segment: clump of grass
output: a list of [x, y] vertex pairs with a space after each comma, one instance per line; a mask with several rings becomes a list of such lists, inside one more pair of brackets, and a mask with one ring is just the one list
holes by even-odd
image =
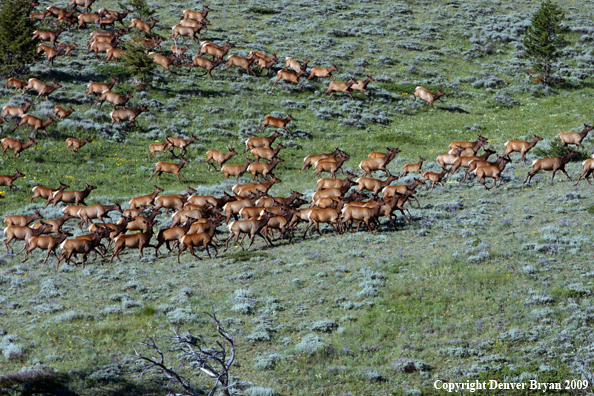
[[311, 356], [322, 352], [330, 346], [325, 342], [318, 336], [314, 334], [308, 334], [295, 346], [295, 350], [298, 354], [307, 356]]
[[261, 14], [266, 15], [275, 14], [279, 12], [273, 8], [257, 5], [256, 6], [252, 6], [248, 8], [249, 11], [253, 13]]
[[246, 261], [248, 261], [255, 257], [265, 258], [269, 257], [269, 254], [262, 252], [249, 251], [245, 250], [247, 251], [241, 251], [231, 254], [226, 257], [229, 259], [233, 259], [241, 262]]

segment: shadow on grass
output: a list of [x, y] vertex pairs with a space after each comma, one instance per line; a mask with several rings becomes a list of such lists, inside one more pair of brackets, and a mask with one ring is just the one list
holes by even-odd
[[445, 111], [452, 113], [468, 114], [470, 113], [464, 110], [459, 107], [443, 107], [437, 106], [436, 109], [437, 109]]

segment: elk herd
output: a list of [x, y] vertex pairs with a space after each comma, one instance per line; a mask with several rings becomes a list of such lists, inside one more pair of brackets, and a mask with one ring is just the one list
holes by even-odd
[[[182, 194], [159, 195], [165, 190], [155, 185], [152, 193], [132, 198], [124, 210], [119, 202], [88, 205], [84, 202], [97, 187], [85, 183], [83, 190], [68, 190], [71, 186], [61, 183], [56, 189], [39, 185], [32, 189], [31, 203], [40, 198], [46, 200], [46, 206], [64, 203], [63, 215], [56, 219], [45, 219], [37, 210], [30, 216], [10, 215], [5, 218], [5, 247], [12, 254], [12, 241], [23, 240], [24, 262], [33, 250], [40, 249], [47, 252], [44, 263], [54, 254], [57, 269], [61, 262], [74, 263], [77, 256], [81, 254], [83, 268], [91, 253], [107, 258], [108, 249], [114, 247], [108, 262], [118, 259], [124, 249], [138, 249], [141, 258], [145, 248], [154, 249], [157, 257], [163, 247], [180, 258], [187, 251], [198, 260], [196, 249], [201, 248], [211, 257], [210, 247], [218, 256], [217, 228], [226, 222], [229, 233], [223, 245], [226, 252], [231, 241], [242, 248], [245, 237], [249, 237], [248, 250], [258, 236], [268, 245], [287, 239], [292, 242], [300, 223], [304, 223], [303, 239], [312, 228], [321, 236], [320, 225], [327, 224], [338, 233], [359, 230], [363, 224], [372, 233], [379, 229], [383, 216], [396, 229], [398, 212], [405, 223], [411, 221], [412, 215], [405, 205], [420, 204], [416, 196], [418, 187], [425, 186], [431, 191], [464, 168], [463, 183], [474, 173], [477, 182], [488, 190], [501, 185], [503, 174], [513, 152], [520, 154], [518, 162], [526, 160], [526, 155], [542, 138], [536, 135], [532, 141], [513, 140], [505, 143], [505, 151], [493, 161], [488, 160], [497, 153], [480, 134], [475, 141], [452, 141], [447, 152], [436, 157], [441, 172], [422, 171], [426, 158], [419, 157], [417, 162], [404, 165], [399, 175], [392, 174], [388, 166], [402, 150], [388, 146], [385, 151], [369, 153], [359, 164], [361, 176], [349, 171], [343, 179], [337, 177], [352, 156], [338, 147], [331, 152], [306, 155], [299, 173], [313, 168], [318, 179], [315, 192], [310, 197], [293, 190], [288, 197], [276, 196], [269, 191], [283, 182], [273, 173], [283, 160], [284, 144], [275, 142], [284, 133], [291, 135], [288, 124], [297, 120], [290, 114], [283, 118], [266, 115], [255, 132], [271, 127], [277, 129], [267, 137], [249, 137], [241, 154], [251, 153], [236, 164], [227, 163], [240, 155], [234, 146], [226, 146], [227, 152], [211, 149], [206, 152], [206, 168], [237, 180], [246, 173], [250, 173], [252, 183], [238, 184], [220, 197], [199, 195], [192, 187]], [[120, 60], [126, 49], [118, 49], [124, 42], [122, 36], [134, 28], [148, 36], [140, 42], [154, 62], [173, 75], [170, 66], [200, 67], [212, 78], [211, 71], [223, 63], [228, 71], [232, 65], [256, 76], [253, 67], [268, 74], [279, 61], [276, 54], [269, 56], [253, 50], [245, 57], [227, 53], [235, 47], [229, 42], [219, 45], [205, 41], [200, 43], [197, 55], [185, 62], [188, 46], [180, 47], [176, 41], [186, 37], [196, 43], [211, 22], [206, 18], [211, 10], [206, 3], [201, 12], [185, 9], [180, 23], [172, 27], [170, 38], [174, 40], [170, 55], [160, 54], [162, 40], [151, 34], [159, 19], [123, 21], [133, 11], [126, 9], [119, 11], [101, 9], [96, 13], [90, 13], [94, 0], [71, 0], [70, 10], [53, 6], [30, 17], [39, 21], [54, 17], [61, 26], [54, 31], [36, 30], [32, 38], [52, 45], [40, 43], [38, 53], [44, 52], [50, 65], [57, 56], [67, 56], [77, 46], [59, 42], [59, 34], [75, 25], [80, 29], [92, 24], [111, 31], [94, 31], [87, 45], [87, 53], [105, 53], [104, 62]], [[34, 135], [24, 142], [7, 137], [0, 140], [4, 154], [11, 150], [16, 161], [24, 150], [35, 145], [38, 131], [48, 134], [46, 128], [57, 120], [51, 117], [44, 120], [26, 113], [42, 95], [47, 100], [50, 94], [61, 87], [59, 83], [47, 84], [34, 77], [25, 82], [11, 77], [5, 84], [25, 93], [30, 90], [37, 92], [37, 98], [20, 106], [3, 106], [0, 122], [15, 119], [16, 129], [24, 124], [34, 129]], [[343, 93], [351, 97], [354, 91], [362, 91], [368, 96], [367, 85], [375, 80], [370, 76], [363, 80], [333, 81], [337, 65], [325, 68], [314, 67], [307, 73], [308, 61], [287, 57], [283, 68], [278, 70], [275, 85], [281, 80], [302, 86], [301, 78], [313, 79], [332, 78], [325, 94]], [[112, 104], [111, 123], [138, 123], [137, 116], [149, 110], [143, 105], [134, 110], [126, 108], [133, 96], [128, 93], [119, 94], [111, 90], [119, 81], [113, 77], [107, 82], [90, 82], [85, 96], [94, 95], [100, 108], [106, 100]], [[173, 137], [149, 146], [148, 158], [162, 159], [168, 155], [179, 158], [177, 164], [160, 160], [148, 180], [168, 173], [187, 182], [184, 166], [190, 162], [185, 156], [187, 148], [197, 139], [193, 136], [188, 139]], [[552, 181], [557, 171], [562, 171], [569, 178], [564, 166], [579, 153], [570, 149], [566, 156], [534, 160], [525, 182], [529, 184], [538, 171], [552, 171]], [[567, 132], [558, 136], [565, 146], [574, 145], [580, 147], [592, 127], [585, 124], [582, 133]], [[413, 94], [431, 106], [445, 94], [440, 90], [435, 93], [418, 86]], [[69, 137], [65, 145], [74, 155], [90, 141]], [[13, 175], [0, 176], [0, 185], [15, 189], [13, 182], [25, 175], [17, 170]], [[78, 221], [79, 230], [86, 228], [88, 233], [76, 237], [63, 226], [70, 220]], [[594, 158], [583, 162], [583, 171], [576, 184], [584, 177], [587, 181], [594, 169]], [[76, 109], [57, 106], [52, 111], [59, 121], [71, 115]], [[171, 216], [171, 226], [154, 231], [157, 216]], [[408, 184], [392, 184], [411, 173], [420, 175]], [[119, 212], [121, 218], [116, 222], [111, 221], [110, 212]], [[487, 188], [486, 179], [493, 179], [492, 185]], [[122, 29], [114, 29], [118, 22]]]

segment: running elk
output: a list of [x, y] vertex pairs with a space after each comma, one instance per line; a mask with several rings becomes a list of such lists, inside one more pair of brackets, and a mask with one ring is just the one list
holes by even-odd
[[249, 165], [247, 171], [252, 174], [253, 180], [255, 182], [259, 181], [257, 175], [262, 175], [265, 181], [268, 178], [268, 174], [274, 177], [273, 173], [272, 173], [274, 169], [279, 163], [285, 161], [281, 158], [275, 158], [272, 162], [268, 163], [260, 162]]
[[65, 49], [64, 47], [58, 47], [58, 49], [57, 50], [51, 47], [44, 44], [39, 44], [38, 48], [37, 53], [39, 53], [43, 51], [48, 60], [47, 65], [51, 64], [53, 67], [53, 63], [55, 58], [63, 53]]
[[33, 106], [33, 103], [29, 100], [27, 99], [25, 104], [24, 105], [19, 107], [7, 105], [3, 107], [1, 115], [2, 118], [7, 118], [5, 117], [9, 116], [12, 118], [22, 118], [29, 108]]
[[186, 63], [186, 66], [190, 69], [187, 71], [191, 71], [191, 68], [195, 66], [205, 69], [206, 71], [205, 73], [198, 76], [203, 76], [208, 74], [211, 80], [213, 79], [211, 71], [218, 66], [223, 62], [222, 58], [217, 58], [213, 61], [197, 55], [192, 58], [192, 63]]
[[14, 154], [13, 159], [20, 157], [20, 153], [33, 145], [38, 144], [35, 140], [29, 137], [28, 141], [24, 143], [11, 138], [4, 138], [0, 140], [4, 154], [8, 155], [6, 152], [7, 149], [13, 150]]
[[312, 167], [315, 163], [321, 159], [328, 158], [333, 158], [340, 154], [341, 150], [339, 148], [335, 148], [335, 150], [331, 153], [325, 153], [319, 154], [309, 155], [304, 158], [304, 162], [303, 166], [300, 171], [305, 171]]
[[282, 136], [280, 132], [276, 131], [268, 137], [250, 138], [245, 141], [246, 148], [243, 153], [258, 147], [268, 148], [269, 150], [271, 144], [279, 137]]
[[187, 9], [183, 11], [183, 19], [186, 20], [191, 20], [200, 21], [206, 19], [207, 16], [209, 12], [213, 10], [209, 8], [210, 4], [208, 2], [207, 4], [203, 4], [203, 11], [201, 12]]
[[594, 156], [593, 158], [589, 158], [582, 162], [582, 172], [579, 177], [577, 181], [574, 185], [575, 186], [579, 183], [582, 178], [583, 177], [590, 185], [592, 184], [589, 179], [589, 177], [592, 173], [594, 170]]
[[402, 151], [397, 148], [387, 148], [387, 151], [383, 158], [381, 157], [370, 159], [364, 160], [360, 163], [359, 168], [363, 170], [363, 176], [367, 176], [372, 177], [372, 172], [382, 170], [386, 175], [390, 175], [390, 173], [386, 167], [392, 161], [396, 155]]
[[367, 90], [367, 86], [370, 82], [375, 81], [371, 76], [366, 76], [368, 77], [364, 80], [358, 80], [351, 86], [351, 90], [354, 91], [362, 91], [368, 96], [369, 94]]
[[419, 162], [414, 164], [408, 164], [404, 165], [402, 173], [398, 176], [398, 178], [406, 176], [409, 173], [418, 173], [422, 172], [422, 165], [424, 161], [426, 161], [423, 157], [419, 157]]
[[150, 156], [153, 155], [155, 159], [157, 159], [156, 152], [166, 153], [168, 149], [171, 153], [172, 146], [167, 142], [163, 142], [165, 143], [153, 143], [149, 145], [149, 149], [148, 160], [150, 160]]
[[140, 257], [143, 258], [143, 249], [146, 247], [155, 247], [152, 245], [150, 245], [150, 240], [153, 234], [153, 228], [154, 222], [149, 223], [146, 231], [130, 235], [124, 234], [119, 235], [114, 238], [115, 245], [114, 250], [109, 262], [111, 263], [116, 256], [120, 261], [119, 253], [125, 248], [138, 248], [140, 253]]
[[[235, 150], [235, 147], [229, 147], [227, 144], [226, 146], [229, 151], [228, 153], [224, 153], [220, 151], [213, 149], [208, 150], [206, 154], [206, 162], [209, 172], [210, 170], [210, 163], [213, 162], [213, 167], [216, 171], [220, 171], [224, 163], [234, 156], [238, 154]], [[214, 165], [215, 161], [219, 165], [219, 169], [216, 169]]]
[[106, 100], [113, 105], [115, 110], [117, 106], [121, 106], [124, 110], [127, 103], [133, 96], [128, 93], [124, 92], [125, 97], [123, 97], [116, 93], [112, 91], [107, 90], [102, 92], [102, 94], [96, 99], [95, 105], [100, 102], [99, 109], [103, 104]]
[[307, 65], [309, 61], [309, 60], [304, 59], [301, 64], [297, 61], [291, 57], [287, 57], [285, 60], [285, 66], [283, 70], [285, 71], [289, 68], [293, 69], [296, 73], [299, 73], [304, 74], [306, 71]]
[[513, 152], [518, 152], [521, 154], [521, 158], [517, 162], [523, 161], [525, 162], [527, 161], [525, 157], [526, 153], [532, 149], [537, 143], [539, 141], [543, 140], [543, 138], [537, 135], [533, 135], [534, 139], [530, 142], [524, 141], [508, 141], [504, 143], [506, 150], [503, 155], [506, 156]]
[[[484, 146], [488, 143], [488, 139], [478, 134], [477, 139], [477, 140], [473, 142], [463, 141], [457, 141], [450, 143], [449, 148], [450, 149], [449, 154], [452, 154], [456, 152], [458, 147], [477, 149], [475, 150], [478, 151], [478, 148]], [[481, 143], [478, 142], [483, 142]]]
[[111, 91], [112, 87], [119, 81], [114, 77], [112, 76], [109, 83], [104, 83], [92, 82], [87, 85], [88, 90], [86, 95], [84, 96], [87, 96], [91, 94], [100, 95], [105, 91]]
[[85, 183], [85, 189], [81, 191], [67, 191], [61, 190], [55, 191], [52, 195], [48, 200], [46, 207], [51, 203], [54, 208], [58, 202], [62, 202], [68, 204], [74, 203], [76, 205], [86, 205], [84, 199], [89, 195], [91, 191], [98, 187], [90, 185], [87, 183]]
[[415, 102], [417, 97], [427, 102], [427, 106], [431, 106], [434, 109], [433, 103], [440, 98], [446, 94], [439, 89], [436, 94], [420, 86], [417, 86], [413, 94], [413, 99]]
[[225, 179], [227, 179], [231, 176], [235, 176], [236, 180], [246, 172], [249, 165], [255, 161], [250, 158], [246, 158], [246, 161], [244, 165], [227, 164], [221, 167], [220, 171], [225, 175]]
[[581, 133], [573, 132], [569, 132], [561, 133], [558, 135], [562, 142], [565, 147], [571, 144], [575, 144], [576, 146], [581, 147], [582, 146], [582, 142], [587, 136], [590, 131], [594, 130], [594, 127], [584, 124], [584, 128]]
[[[493, 165], [481, 167], [476, 168], [473, 172], [476, 174], [478, 183], [484, 186], [488, 190], [496, 186], [499, 187], [501, 183], [500, 175], [503, 171], [505, 167], [511, 160], [509, 157], [501, 157], [500, 165], [494, 167]], [[485, 184], [485, 178], [493, 178], [493, 185], [489, 189]], [[500, 183], [497, 186], [497, 181]]]
[[135, 209], [143, 207], [152, 205], [155, 199], [158, 194], [164, 191], [163, 189], [155, 185], [155, 189], [154, 189], [153, 193], [133, 198], [129, 202], [129, 209]]
[[175, 56], [177, 55], [164, 56], [157, 53], [151, 52], [150, 51], [149, 56], [152, 58], [154, 63], [162, 67], [162, 73], [164, 74], [166, 69], [173, 77], [173, 75], [172, 71], [168, 68], [172, 65], [176, 66], [175, 65], [175, 62], [179, 59]]
[[110, 114], [112, 120], [110, 124], [117, 122], [120, 126], [122, 122], [128, 122], [135, 123], [138, 128], [138, 122], [136, 119], [137, 116], [143, 112], [147, 112], [149, 111], [145, 106], [141, 105], [137, 110], [122, 109], [118, 110], [113, 110]]
[[55, 42], [59, 35], [66, 30], [62, 28], [58, 28], [58, 30], [54, 32], [50, 31], [36, 30], [33, 32], [33, 36], [31, 40], [32, 41], [36, 39], [47, 42], [47, 41], [51, 42], [54, 47], [55, 47]]
[[147, 23], [135, 18], [136, 19], [132, 19], [131, 24], [125, 28], [129, 31], [133, 28], [135, 28], [151, 36], [151, 29], [155, 26], [156, 22], [159, 22], [159, 19], [153, 18], [151, 18], [150, 23]]
[[277, 73], [277, 78], [273, 86], [277, 86], [276, 85], [280, 79], [285, 80], [285, 81], [294, 83], [299, 85], [300, 88], [303, 88], [303, 84], [299, 81], [299, 78], [303, 76], [305, 73], [302, 69], [300, 72], [295, 72], [287, 70], [279, 70]]
[[428, 180], [432, 182], [430, 193], [433, 189], [436, 183], [443, 187], [444, 187], [441, 181], [448, 172], [449, 171], [444, 169], [441, 173], [431, 172], [423, 172], [421, 181], [424, 182]]
[[242, 68], [247, 71], [248, 76], [251, 72], [255, 77], [255, 73], [250, 69], [250, 65], [258, 58], [252, 53], [246, 58], [235, 55], [230, 55], [227, 60], [226, 65], [226, 70], [228, 71], [230, 66], [233, 65]]
[[264, 239], [268, 248], [272, 245], [271, 241], [261, 233], [262, 230], [267, 223], [269, 219], [276, 215], [266, 211], [265, 214], [257, 219], [243, 220], [232, 221], [228, 226], [230, 234], [226, 241], [225, 250], [227, 250], [229, 241], [234, 238], [236, 243], [244, 250], [245, 250], [239, 240], [239, 236], [242, 234], [250, 234], [250, 242], [248, 249], [252, 246], [255, 236], [258, 235]]
[[436, 158], [436, 162], [437, 162], [441, 165], [442, 169], [447, 169], [446, 166], [449, 165], [453, 165], [456, 160], [465, 149], [464, 147], [458, 146], [456, 148], [456, 152], [452, 154], [441, 154]]
[[330, 93], [330, 97], [331, 99], [334, 93], [334, 92], [338, 92], [347, 93], [352, 100], [353, 98], [351, 93], [352, 91], [352, 87], [356, 82], [357, 81], [351, 78], [346, 83], [340, 82], [336, 82], [334, 81], [330, 83], [326, 92], [325, 91], [325, 95], [329, 93]]
[[67, 185], [60, 182], [60, 185], [58, 189], [54, 189], [42, 186], [36, 186], [32, 188], [33, 195], [30, 199], [30, 203], [34, 203], [34, 199], [40, 197], [46, 200], [50, 198], [53, 193], [59, 190], [63, 191], [71, 186]]
[[173, 148], [177, 148], [180, 149], [180, 156], [183, 156], [187, 147], [192, 143], [198, 140], [195, 136], [191, 136], [188, 140], [182, 139], [184, 138], [170, 137], [166, 138], [166, 140], [172, 147], [172, 154], [173, 152]]
[[177, 176], [179, 182], [181, 182], [180, 177], [183, 177], [186, 182], [188, 182], [184, 175], [183, 176], [180, 172], [184, 165], [190, 161], [182, 157], [180, 164], [169, 163], [161, 161], [156, 164], [155, 170], [149, 179], [149, 183], [155, 173], [160, 180], [162, 172], [173, 174]]
[[34, 250], [38, 248], [42, 250], [47, 250], [47, 255], [43, 263], [44, 265], [47, 261], [51, 253], [53, 253], [57, 260], [58, 257], [55, 251], [60, 244], [65, 241], [67, 237], [72, 236], [72, 234], [65, 232], [59, 233], [57, 237], [49, 236], [32, 236], [26, 240], [25, 249], [25, 256], [22, 264], [28, 260], [28, 254]]
[[59, 120], [62, 120], [67, 117], [71, 115], [75, 111], [71, 106], [69, 110], [64, 109], [60, 106], [54, 106], [52, 113], [53, 114], [58, 117]]
[[194, 26], [184, 26], [180, 24], [172, 27], [171, 32], [170, 38], [174, 39], [180, 36], [184, 37], [188, 37], [197, 42], [196, 36], [197, 33], [201, 39], [201, 30], [207, 26], [204, 24], [198, 24]]
[[265, 159], [271, 162], [278, 154], [280, 150], [286, 148], [283, 144], [278, 144], [276, 148], [274, 150], [261, 147], [258, 147], [251, 150], [251, 154], [256, 158], [256, 162], [260, 162], [260, 159]]
[[66, 145], [69, 150], [74, 154], [75, 153], [82, 147], [88, 143], [90, 143], [91, 142], [87, 139], [81, 140], [74, 138], [71, 137], [66, 139]]
[[287, 133], [291, 134], [291, 132], [286, 126], [290, 121], [295, 120], [292, 115], [288, 115], [287, 117], [283, 118], [274, 117], [270, 115], [266, 115], [262, 123], [260, 123], [256, 131], [257, 133], [262, 126], [264, 131], [268, 125], [274, 127], [284, 129]]
[[201, 42], [201, 46], [198, 55], [207, 54], [211, 55], [214, 61], [215, 58], [222, 59], [226, 55], [229, 50], [235, 45], [227, 41], [223, 47], [221, 47], [215, 44], [204, 41], [205, 42]]
[[48, 96], [57, 89], [63, 87], [59, 84], [54, 82], [54, 84], [50, 86], [51, 85], [46, 84], [35, 78], [28, 79], [27, 85], [22, 89], [23, 95], [27, 91], [31, 89], [39, 93], [34, 102], [42, 96], [44, 96], [48, 100]]
[[332, 75], [333, 72], [338, 70], [337, 66], [334, 64], [329, 68], [312, 68], [308, 80], [310, 80], [315, 77], [318, 78], [323, 78], [332, 77], [333, 81], [335, 78], [333, 74]]
[[356, 181], [358, 185], [358, 192], [365, 190], [371, 191], [375, 194], [384, 189], [385, 187], [390, 185], [394, 181], [398, 179], [399, 176], [389, 175], [385, 181], [377, 180], [379, 179], [368, 178], [364, 177], [360, 178]]
[[10, 215], [4, 218], [4, 223], [8, 226], [13, 225], [24, 226], [28, 226], [32, 222], [39, 219], [41, 219], [44, 217], [38, 212], [40, 211], [35, 210], [33, 215], [29, 216], [19, 215]]
[[528, 182], [530, 184], [532, 177], [541, 170], [553, 172], [551, 182], [552, 183], [555, 175], [558, 170], [561, 170], [571, 181], [572, 179], [568, 174], [565, 169], [565, 165], [574, 157], [578, 156], [579, 153], [570, 149], [568, 153], [565, 157], [553, 157], [541, 159], [537, 159], [532, 162], [533, 169], [528, 173], [524, 182], [524, 183]]
[[14, 94], [18, 90], [22, 90], [26, 85], [27, 87], [27, 82], [17, 79], [13, 77], [10, 77], [7, 81], [4, 88], [8, 88], [10, 86], [16, 87], [15, 88]]
[[[39, 236], [50, 226], [41, 222], [42, 226], [36, 229], [31, 228], [26, 226], [10, 225], [4, 229], [4, 233], [7, 238], [4, 242], [8, 252], [12, 255], [14, 251], [10, 245], [11, 241], [16, 240], [20, 240], [25, 241], [30, 238], [34, 236]], [[22, 252], [25, 248], [20, 251]]]
[[14, 181], [20, 177], [26, 176], [17, 170], [16, 170], [14, 175], [0, 175], [0, 186], [4, 186], [8, 187], [12, 190], [17, 187], [12, 184]]
[[28, 125], [34, 129], [34, 138], [36, 138], [39, 130], [43, 131], [48, 138], [49, 136], [46, 130], [47, 126], [48, 126], [57, 121], [51, 117], [46, 120], [43, 120], [34, 116], [28, 114], [24, 114], [20, 121], [16, 126], [13, 132], [19, 127], [23, 125]]
[[233, 186], [232, 190], [235, 195], [239, 196], [244, 198], [249, 196], [251, 192], [255, 193], [259, 192], [263, 193], [267, 193], [270, 188], [276, 183], [280, 183], [282, 181], [274, 176], [272, 176], [271, 179], [260, 184], [249, 184], [237, 185]]
[[329, 158], [321, 159], [316, 162], [314, 166], [317, 169], [314, 173], [315, 177], [323, 172], [329, 172], [332, 176], [332, 178], [335, 178], [335, 172], [339, 170], [344, 162], [350, 159], [349, 155], [343, 152], [342, 152], [335, 158]]

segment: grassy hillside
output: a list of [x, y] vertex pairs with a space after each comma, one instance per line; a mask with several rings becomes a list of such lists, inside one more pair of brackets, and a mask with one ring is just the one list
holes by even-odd
[[[581, 378], [592, 362], [592, 232], [590, 224], [594, 208], [590, 185], [583, 182], [575, 187], [560, 172], [551, 186], [550, 173], [540, 172], [530, 186], [523, 183], [530, 164], [514, 163], [507, 166], [501, 188], [488, 191], [474, 183], [460, 184], [460, 172], [443, 188], [421, 189], [408, 224], [400, 216], [397, 231], [385, 223], [378, 232], [337, 235], [329, 230], [322, 238], [299, 231], [293, 242], [279, 241], [269, 250], [261, 239], [245, 254], [236, 245], [212, 260], [198, 261], [185, 253], [179, 266], [174, 256], [155, 258], [152, 248], [140, 259], [137, 251], [124, 251], [121, 263], [98, 259], [85, 268], [42, 263], [45, 255], [38, 251], [23, 265], [23, 256], [0, 254], [0, 373], [51, 372], [51, 377], [14, 392], [107, 395], [166, 394], [164, 377], [136, 377], [132, 345], [147, 336], [171, 334], [172, 325], [194, 334], [213, 335], [215, 329], [203, 312], [216, 308], [225, 325], [236, 334], [238, 361], [231, 374], [246, 383], [241, 392], [247, 395], [353, 395], [444, 394], [431, 386], [437, 380], [456, 382], [480, 380], [559, 382]], [[530, 139], [533, 133], [546, 138], [536, 147], [546, 150], [561, 131], [579, 131], [592, 120], [593, 27], [594, 5], [586, 1], [562, 3], [571, 31], [558, 74], [566, 81], [553, 89], [535, 85], [520, 41], [538, 2], [423, 1], [411, 2], [299, 1], [211, 2], [211, 26], [202, 39], [236, 43], [230, 53], [245, 56], [252, 50], [277, 54], [282, 63], [287, 56], [309, 59], [312, 67], [338, 66], [336, 81], [373, 76], [369, 94], [324, 96], [329, 81], [308, 81], [302, 90], [283, 81], [272, 87], [277, 75], [249, 77], [242, 70], [215, 68], [212, 82], [199, 71], [173, 68], [174, 76], [155, 73], [151, 90], [139, 92], [121, 65], [104, 65], [85, 51], [89, 30], [63, 32], [58, 41], [79, 45], [71, 57], [57, 57], [54, 68], [38, 62], [28, 75], [64, 86], [28, 112], [46, 119], [55, 104], [77, 110], [69, 118], [49, 127], [50, 139], [40, 134], [37, 144], [17, 158], [0, 157], [0, 173], [24, 172], [15, 192], [3, 189], [2, 214], [30, 214], [37, 208], [47, 218], [60, 217], [62, 206], [44, 209], [45, 201], [29, 205], [30, 190], [37, 185], [56, 187], [61, 181], [81, 190], [86, 182], [97, 187], [86, 203], [126, 203], [131, 197], [151, 193], [155, 181], [147, 183], [157, 161], [147, 159], [148, 145], [171, 136], [198, 138], [185, 155], [191, 161], [181, 171], [199, 194], [219, 195], [237, 183], [205, 168], [205, 151], [234, 143], [241, 152], [247, 137], [269, 135], [273, 131], [254, 133], [265, 115], [293, 115], [292, 134], [276, 141], [287, 145], [275, 174], [283, 181], [270, 191], [275, 196], [287, 196], [291, 190], [312, 194], [317, 179], [311, 170], [300, 174], [303, 156], [342, 148], [352, 156], [344, 168], [353, 171], [369, 152], [397, 146], [402, 151], [388, 168], [395, 174], [421, 155], [428, 159], [424, 170], [439, 170], [434, 160], [453, 140], [472, 140], [481, 133], [500, 154], [507, 139]], [[121, 78], [114, 91], [134, 93], [130, 108], [146, 105], [150, 111], [139, 116], [140, 128], [110, 125], [111, 104], [97, 109], [91, 96], [85, 97], [89, 81], [108, 81], [111, 74]], [[150, 2], [160, 20], [154, 31], [166, 39], [186, 8], [202, 9], [198, 4]], [[447, 93], [432, 109], [410, 98], [417, 85]], [[185, 191], [187, 185], [168, 174], [156, 182], [167, 194]], [[19, 105], [32, 96], [0, 88], [1, 104]], [[63, 140], [70, 136], [93, 141], [72, 156]], [[3, 135], [25, 140], [31, 130], [3, 123]], [[196, 374], [194, 384], [207, 392], [213, 381]], [[116, 2], [98, 0], [92, 8], [121, 9]], [[579, 161], [566, 166], [574, 181], [582, 170]], [[176, 44], [188, 44], [193, 57], [199, 46], [185, 38]], [[162, 214], [154, 230], [172, 223]], [[237, 155], [229, 163], [244, 163], [246, 155]], [[229, 233], [224, 225], [218, 236], [223, 242]], [[169, 39], [162, 44], [165, 54], [174, 42]], [[47, 22], [38, 28], [55, 29], [55, 22]], [[81, 235], [74, 221], [66, 227]], [[413, 182], [410, 174], [397, 184]], [[584, 153], [593, 151], [587, 138]], [[535, 149], [526, 158], [538, 158]]]

